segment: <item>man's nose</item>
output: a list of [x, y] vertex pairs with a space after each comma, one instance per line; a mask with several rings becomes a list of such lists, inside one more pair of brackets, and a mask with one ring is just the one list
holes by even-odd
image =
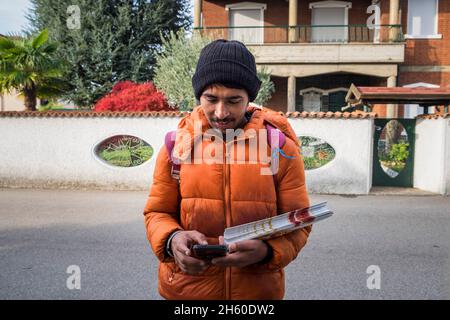
[[225, 119], [229, 114], [229, 112], [225, 105], [226, 104], [222, 101], [221, 101], [216, 105], [215, 112], [215, 117], [218, 119]]

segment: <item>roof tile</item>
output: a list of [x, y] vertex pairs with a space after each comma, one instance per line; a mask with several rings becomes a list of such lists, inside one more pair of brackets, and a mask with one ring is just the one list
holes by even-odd
[[450, 113], [445, 113], [443, 114], [422, 114], [417, 116], [417, 118], [422, 119], [437, 119], [442, 118], [447, 119], [445, 118], [450, 118]]
[[[107, 118], [117, 118], [121, 117], [130, 118], [143, 118], [166, 117], [183, 117], [189, 114], [189, 111], [154, 111], [132, 112], [116, 112], [106, 111], [102, 112], [86, 111], [78, 111], [74, 111], [4, 111], [0, 112], [0, 118], [16, 117], [59, 118]], [[288, 118], [306, 118], [329, 119], [337, 119], [341, 118], [348, 119], [356, 119], [375, 118], [377, 113], [357, 112], [325, 112], [296, 112], [279, 112], [277, 113]]]
[[357, 86], [358, 90], [363, 94], [379, 93], [394, 94], [438, 94], [450, 95], [450, 89], [446, 88], [434, 88], [418, 87], [414, 88], [400, 87], [369, 87]]

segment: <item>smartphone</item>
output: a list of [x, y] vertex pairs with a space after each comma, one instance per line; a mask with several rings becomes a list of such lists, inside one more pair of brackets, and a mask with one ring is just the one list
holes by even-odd
[[228, 251], [228, 246], [226, 245], [201, 245], [197, 244], [192, 246], [191, 250], [193, 254], [194, 257], [205, 260], [210, 260], [217, 257], [221, 257], [226, 256], [226, 255]]

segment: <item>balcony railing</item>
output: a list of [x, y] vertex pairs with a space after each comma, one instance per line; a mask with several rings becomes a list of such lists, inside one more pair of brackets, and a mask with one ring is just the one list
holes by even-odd
[[207, 27], [193, 28], [199, 31], [202, 35], [215, 39], [221, 38], [232, 40], [238, 40], [247, 44], [308, 43], [392, 43], [403, 42], [404, 38], [401, 25], [377, 25], [370, 29], [367, 25], [299, 25], [295, 26], [275, 26], [215, 27]]

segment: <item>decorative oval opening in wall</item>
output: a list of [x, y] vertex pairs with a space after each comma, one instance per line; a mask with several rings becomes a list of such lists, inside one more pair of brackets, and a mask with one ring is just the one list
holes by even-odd
[[407, 159], [409, 155], [409, 139], [405, 128], [398, 120], [390, 120], [384, 127], [381, 133], [377, 148], [380, 165], [384, 172], [391, 178], [395, 178], [405, 168]]
[[302, 155], [304, 160], [305, 170], [310, 170], [319, 168], [327, 164], [332, 161], [335, 157], [335, 151], [333, 147], [325, 141], [321, 139], [315, 137], [309, 136], [298, 136], [299, 142], [301, 146]]
[[96, 156], [103, 161], [110, 165], [120, 167], [133, 167], [138, 166], [149, 160], [153, 154], [153, 147], [143, 140], [137, 137], [129, 135], [115, 135], [104, 140], [97, 145], [94, 151]]

